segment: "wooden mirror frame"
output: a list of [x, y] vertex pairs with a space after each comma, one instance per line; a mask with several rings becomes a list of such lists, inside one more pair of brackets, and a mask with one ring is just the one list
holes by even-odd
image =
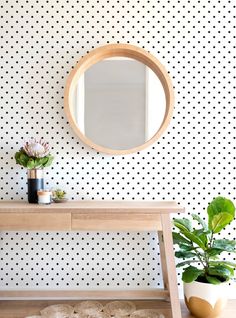
[[[84, 143], [98, 151], [101, 152], [114, 155], [122, 155], [137, 152], [147, 147], [155, 142], [162, 134], [167, 127], [172, 117], [174, 105], [174, 97], [173, 88], [170, 77], [162, 64], [152, 55], [141, 48], [128, 44], [110, 44], [95, 49], [82, 58], [81, 58], [69, 75], [66, 83], [64, 100], [65, 106], [65, 112], [71, 126], [74, 131]], [[74, 118], [72, 108], [73, 104], [72, 94], [79, 78], [85, 71], [93, 65], [107, 58], [111, 58], [114, 57], [125, 57], [134, 59], [148, 66], [157, 76], [161, 82], [165, 93], [166, 103], [166, 108], [163, 122], [154, 136], [143, 144], [130, 149], [118, 150], [107, 148], [96, 144], [82, 133], [78, 127]]]

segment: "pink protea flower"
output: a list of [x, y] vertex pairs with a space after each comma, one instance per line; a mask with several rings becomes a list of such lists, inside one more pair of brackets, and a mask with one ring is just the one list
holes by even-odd
[[24, 143], [23, 148], [24, 152], [30, 157], [41, 158], [45, 157], [50, 154], [48, 153], [50, 152], [49, 145], [45, 140], [44, 142], [41, 138], [38, 142], [36, 139], [32, 139]]

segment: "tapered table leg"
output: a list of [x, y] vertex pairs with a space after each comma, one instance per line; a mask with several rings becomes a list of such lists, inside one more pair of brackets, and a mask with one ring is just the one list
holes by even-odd
[[172, 313], [172, 318], [181, 318], [180, 300], [179, 300], [177, 280], [175, 263], [173, 246], [172, 231], [171, 227], [170, 214], [161, 214], [162, 232], [163, 242], [160, 243], [164, 245], [165, 259], [163, 269], [163, 277], [164, 283], [169, 291]]

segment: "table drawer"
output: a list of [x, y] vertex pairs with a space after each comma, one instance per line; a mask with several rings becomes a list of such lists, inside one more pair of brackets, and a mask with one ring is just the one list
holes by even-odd
[[71, 213], [47, 213], [49, 212], [41, 213], [33, 212], [31, 213], [0, 213], [0, 230], [37, 230], [35, 231], [44, 230], [71, 230]]
[[142, 215], [132, 215], [132, 213], [124, 213], [118, 217], [114, 212], [114, 215], [109, 214], [100, 212], [96, 214], [84, 213], [72, 213], [72, 221], [71, 226], [72, 230], [81, 230], [114, 231], [118, 230], [129, 231], [144, 231], [157, 230], [161, 229], [161, 223], [159, 215], [145, 215], [145, 217]]

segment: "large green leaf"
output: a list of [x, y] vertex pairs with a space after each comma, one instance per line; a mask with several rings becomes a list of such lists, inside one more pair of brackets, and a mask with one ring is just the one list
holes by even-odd
[[21, 165], [25, 167], [27, 167], [27, 163], [29, 158], [28, 157], [21, 149], [20, 151], [16, 152], [15, 157], [16, 163]]
[[199, 236], [203, 234], [206, 235], [210, 234], [212, 232], [210, 231], [206, 231], [203, 229], [196, 229], [192, 232], [195, 234]]
[[216, 265], [212, 267], [209, 267], [208, 270], [208, 274], [211, 276], [217, 276], [226, 278], [228, 277], [232, 277], [233, 273], [233, 270], [227, 266], [225, 265]]
[[177, 251], [175, 252], [175, 256], [178, 258], [189, 258], [196, 257], [196, 253], [190, 252], [191, 251], [186, 251], [180, 250], [182, 251]]
[[192, 263], [199, 263], [199, 260], [189, 260], [181, 262], [176, 265], [176, 268], [182, 267], [186, 265], [190, 265]]
[[51, 165], [54, 159], [55, 158], [51, 155], [50, 154], [47, 158], [47, 161], [44, 165], [44, 167], [47, 167]]
[[220, 265], [224, 265], [229, 266], [233, 268], [236, 268], [236, 263], [228, 261], [220, 260], [218, 261], [211, 261], [209, 262], [210, 266]]
[[30, 158], [29, 159], [27, 163], [27, 167], [28, 169], [32, 169], [36, 167], [35, 164], [35, 163], [34, 159]]
[[219, 265], [216, 266], [221, 266], [228, 270], [230, 274], [228, 276], [229, 278], [233, 278], [234, 276], [234, 267], [231, 266], [227, 264], [227, 265], [222, 263]]
[[193, 266], [188, 266], [190, 267], [187, 267], [184, 271], [182, 275], [182, 280], [187, 283], [189, 283], [195, 281], [200, 275], [204, 273], [204, 271]]
[[192, 229], [192, 225], [190, 220], [185, 218], [181, 219], [174, 219], [174, 225], [182, 231], [190, 231], [191, 233]]
[[15, 153], [15, 160], [19, 160], [18, 159], [20, 155], [20, 151], [19, 151]]
[[184, 244], [189, 245], [191, 246], [191, 242], [185, 238], [179, 233], [175, 232], [172, 232], [173, 242], [175, 244], [182, 244], [180, 243]]
[[198, 230], [194, 230], [193, 233], [195, 235], [201, 240], [205, 247], [207, 247], [208, 241], [208, 236], [209, 232], [207, 230], [207, 232], [202, 229], [196, 229]]
[[182, 250], [187, 251], [191, 251], [196, 249], [196, 247], [195, 247], [191, 244], [192, 245], [188, 245], [181, 243], [179, 243], [179, 248]]
[[234, 276], [234, 268], [230, 267], [232, 266], [224, 265], [222, 263], [222, 267], [223, 266], [229, 270], [230, 274], [229, 278], [233, 278]]
[[54, 157], [49, 154], [48, 156], [41, 158], [34, 158], [35, 162], [35, 167], [40, 168], [42, 168], [50, 166], [54, 158]]
[[46, 157], [40, 158], [35, 158], [35, 161], [37, 165], [37, 167], [45, 167], [46, 163], [47, 164], [48, 159], [47, 155]]
[[232, 221], [234, 217], [229, 213], [225, 212], [222, 212], [218, 214], [213, 216], [212, 220], [211, 218], [211, 223], [209, 224], [209, 228], [211, 229], [213, 233], [217, 233], [219, 232], [227, 225]]
[[217, 278], [213, 276], [205, 275], [207, 276], [205, 276], [208, 282], [215, 285], [222, 283], [222, 281]]
[[206, 232], [208, 229], [208, 227], [204, 220], [198, 215], [196, 214], [191, 214], [192, 218], [198, 222], [200, 223], [198, 224], [201, 224], [204, 231]]
[[236, 242], [236, 241], [232, 240], [224, 239], [217, 239], [219, 240], [214, 240], [212, 246], [215, 248], [219, 248], [227, 252], [235, 252]]
[[[215, 198], [209, 205], [207, 209], [208, 217], [208, 225], [209, 229], [213, 231], [215, 233], [217, 233], [224, 227], [232, 221], [235, 215], [235, 207], [232, 201], [223, 197], [218, 196], [220, 197]], [[226, 215], [222, 217], [214, 218], [217, 216], [222, 213], [227, 213], [227, 217]], [[222, 227], [221, 222], [225, 223]]]
[[202, 241], [198, 236], [193, 233], [187, 231], [183, 231], [183, 230], [181, 231], [184, 236], [188, 239], [196, 244], [204, 250], [206, 249], [204, 242], [202, 242]]
[[206, 253], [211, 257], [215, 257], [213, 256], [220, 255], [223, 251], [224, 253], [224, 249], [216, 248], [208, 248], [206, 251]]

